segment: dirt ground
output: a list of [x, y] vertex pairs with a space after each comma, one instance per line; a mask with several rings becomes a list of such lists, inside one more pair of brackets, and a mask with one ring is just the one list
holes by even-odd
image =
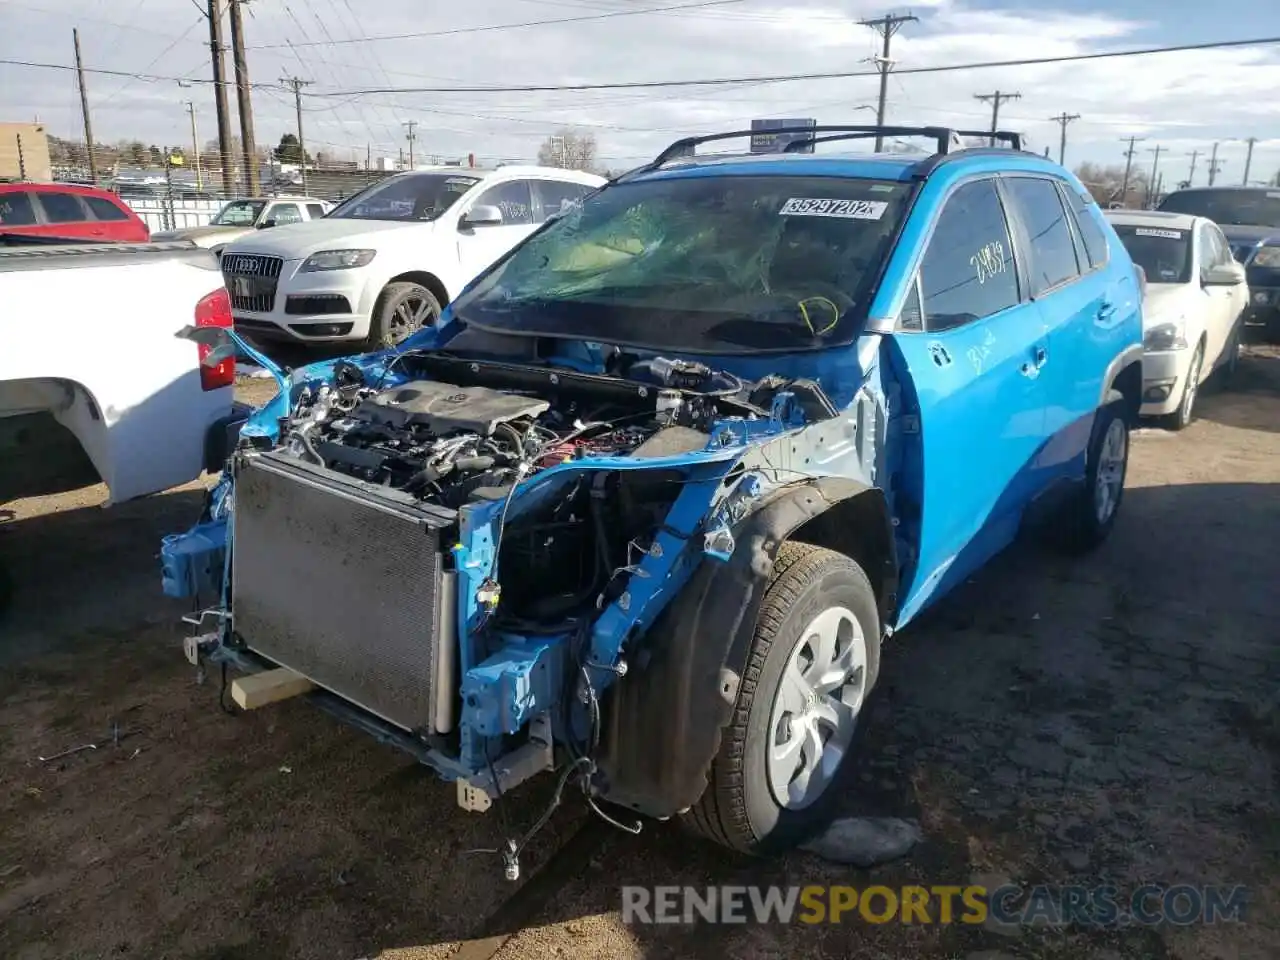
[[[0, 955], [12, 959], [125, 957], [225, 960], [471, 957], [475, 947], [459, 945], [483, 927], [510, 935], [496, 958], [804, 958], [808, 957], [1037, 958], [1275, 958], [1280, 950], [1280, 570], [1280, 351], [1252, 349], [1231, 392], [1203, 395], [1200, 419], [1181, 435], [1146, 429], [1137, 435], [1123, 514], [1111, 540], [1095, 557], [1070, 562], [1029, 546], [1016, 548], [889, 645], [844, 812], [918, 817], [926, 839], [908, 858], [866, 872], [801, 854], [774, 862], [745, 861], [690, 841], [672, 824], [648, 824], [638, 838], [605, 828], [574, 836], [586, 819], [579, 803], [568, 802], [523, 858], [524, 878], [552, 863], [532, 917], [490, 916], [513, 892], [490, 849], [504, 836], [499, 819], [456, 810], [452, 791], [406, 759], [297, 701], [235, 717], [218, 709], [218, 676], [199, 686], [180, 650], [179, 609], [159, 597], [157, 539], [190, 524], [200, 508], [199, 484], [105, 511], [100, 490], [6, 505], [0, 548], [16, 579], [15, 604], [0, 628]], [[986, 884], [1245, 885], [1249, 904], [1242, 924], [1094, 929], [847, 923], [829, 926], [627, 927], [619, 920], [620, 884]], [[505, 803], [511, 831], [533, 822], [548, 798], [548, 784], [532, 784]], [[37, 758], [90, 741], [99, 746], [47, 764]]]

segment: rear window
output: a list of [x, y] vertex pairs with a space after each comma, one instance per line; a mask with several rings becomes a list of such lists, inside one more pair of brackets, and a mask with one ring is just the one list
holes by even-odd
[[35, 213], [30, 194], [24, 192], [0, 193], [0, 225], [11, 226], [21, 226], [34, 225], [36, 221]]
[[51, 223], [74, 223], [86, 221], [86, 214], [77, 197], [71, 194], [50, 192], [39, 194], [39, 202], [43, 209], [47, 220]]
[[100, 221], [125, 221], [129, 219], [128, 215], [111, 201], [100, 197], [87, 196], [82, 198], [88, 206], [94, 217]]
[[1155, 226], [1141, 226], [1125, 224], [1114, 224], [1114, 228], [1133, 261], [1144, 270], [1149, 283], [1185, 283], [1190, 281], [1192, 266], [1192, 250], [1191, 233], [1186, 230]]

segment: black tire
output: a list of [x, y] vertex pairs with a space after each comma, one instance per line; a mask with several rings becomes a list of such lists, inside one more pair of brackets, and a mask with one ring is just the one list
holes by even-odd
[[1177, 409], [1162, 419], [1166, 428], [1172, 431], [1182, 431], [1195, 419], [1194, 403], [1198, 396], [1203, 376], [1204, 342], [1200, 341], [1197, 345], [1192, 356]]
[[434, 325], [440, 317], [442, 307], [435, 295], [426, 287], [414, 282], [395, 282], [387, 285], [374, 305], [366, 346], [371, 351], [395, 346], [424, 326]]
[[733, 715], [725, 730], [702, 798], [680, 818], [689, 830], [735, 851], [763, 855], [790, 849], [826, 824], [832, 803], [840, 797], [839, 783], [852, 766], [847, 761], [856, 748], [862, 723], [856, 722], [854, 732], [819, 798], [801, 809], [789, 809], [778, 802], [769, 783], [767, 754], [776, 732], [771, 729], [775, 700], [782, 685], [783, 672], [795, 650], [806, 646], [802, 632], [822, 611], [840, 608], [852, 614], [865, 639], [861, 707], [865, 705], [878, 675], [881, 626], [875, 594], [862, 567], [843, 554], [808, 544], [788, 542], [781, 545], [762, 603]]
[[[1123, 413], [1121, 400], [1101, 407], [1096, 416], [1088, 452], [1084, 483], [1066, 502], [1056, 522], [1051, 529], [1052, 539], [1057, 547], [1069, 553], [1085, 553], [1099, 546], [1106, 540], [1114, 526], [1122, 505], [1130, 446], [1129, 422]], [[1103, 517], [1100, 505], [1099, 476], [1103, 468], [1103, 451], [1112, 429], [1122, 432], [1123, 457], [1119, 470], [1119, 485], [1108, 513]]]

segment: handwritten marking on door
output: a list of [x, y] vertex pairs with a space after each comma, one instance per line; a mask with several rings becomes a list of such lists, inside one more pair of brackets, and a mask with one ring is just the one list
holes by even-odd
[[968, 349], [967, 354], [976, 374], [979, 375], [983, 372], [985, 361], [990, 354], [995, 343], [995, 337], [991, 330], [987, 329], [981, 344]]
[[1007, 269], [1007, 260], [1002, 242], [998, 241], [993, 241], [983, 245], [976, 253], [969, 258], [970, 265], [975, 271], [979, 284], [983, 284], [994, 275], [1004, 273]]

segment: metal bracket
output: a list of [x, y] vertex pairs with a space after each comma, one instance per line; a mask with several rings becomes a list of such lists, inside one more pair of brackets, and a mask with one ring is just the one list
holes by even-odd
[[458, 780], [457, 802], [462, 809], [475, 812], [487, 812], [497, 794], [507, 792], [540, 772], [554, 769], [554, 759], [552, 731], [549, 713], [543, 713], [532, 719], [528, 727], [528, 739], [526, 743], [493, 762], [492, 769], [498, 778], [496, 784], [488, 767], [469, 778]]
[[219, 644], [219, 637], [218, 632], [200, 635], [183, 637], [183, 648], [186, 658], [194, 666], [199, 666], [202, 653], [212, 649]]

